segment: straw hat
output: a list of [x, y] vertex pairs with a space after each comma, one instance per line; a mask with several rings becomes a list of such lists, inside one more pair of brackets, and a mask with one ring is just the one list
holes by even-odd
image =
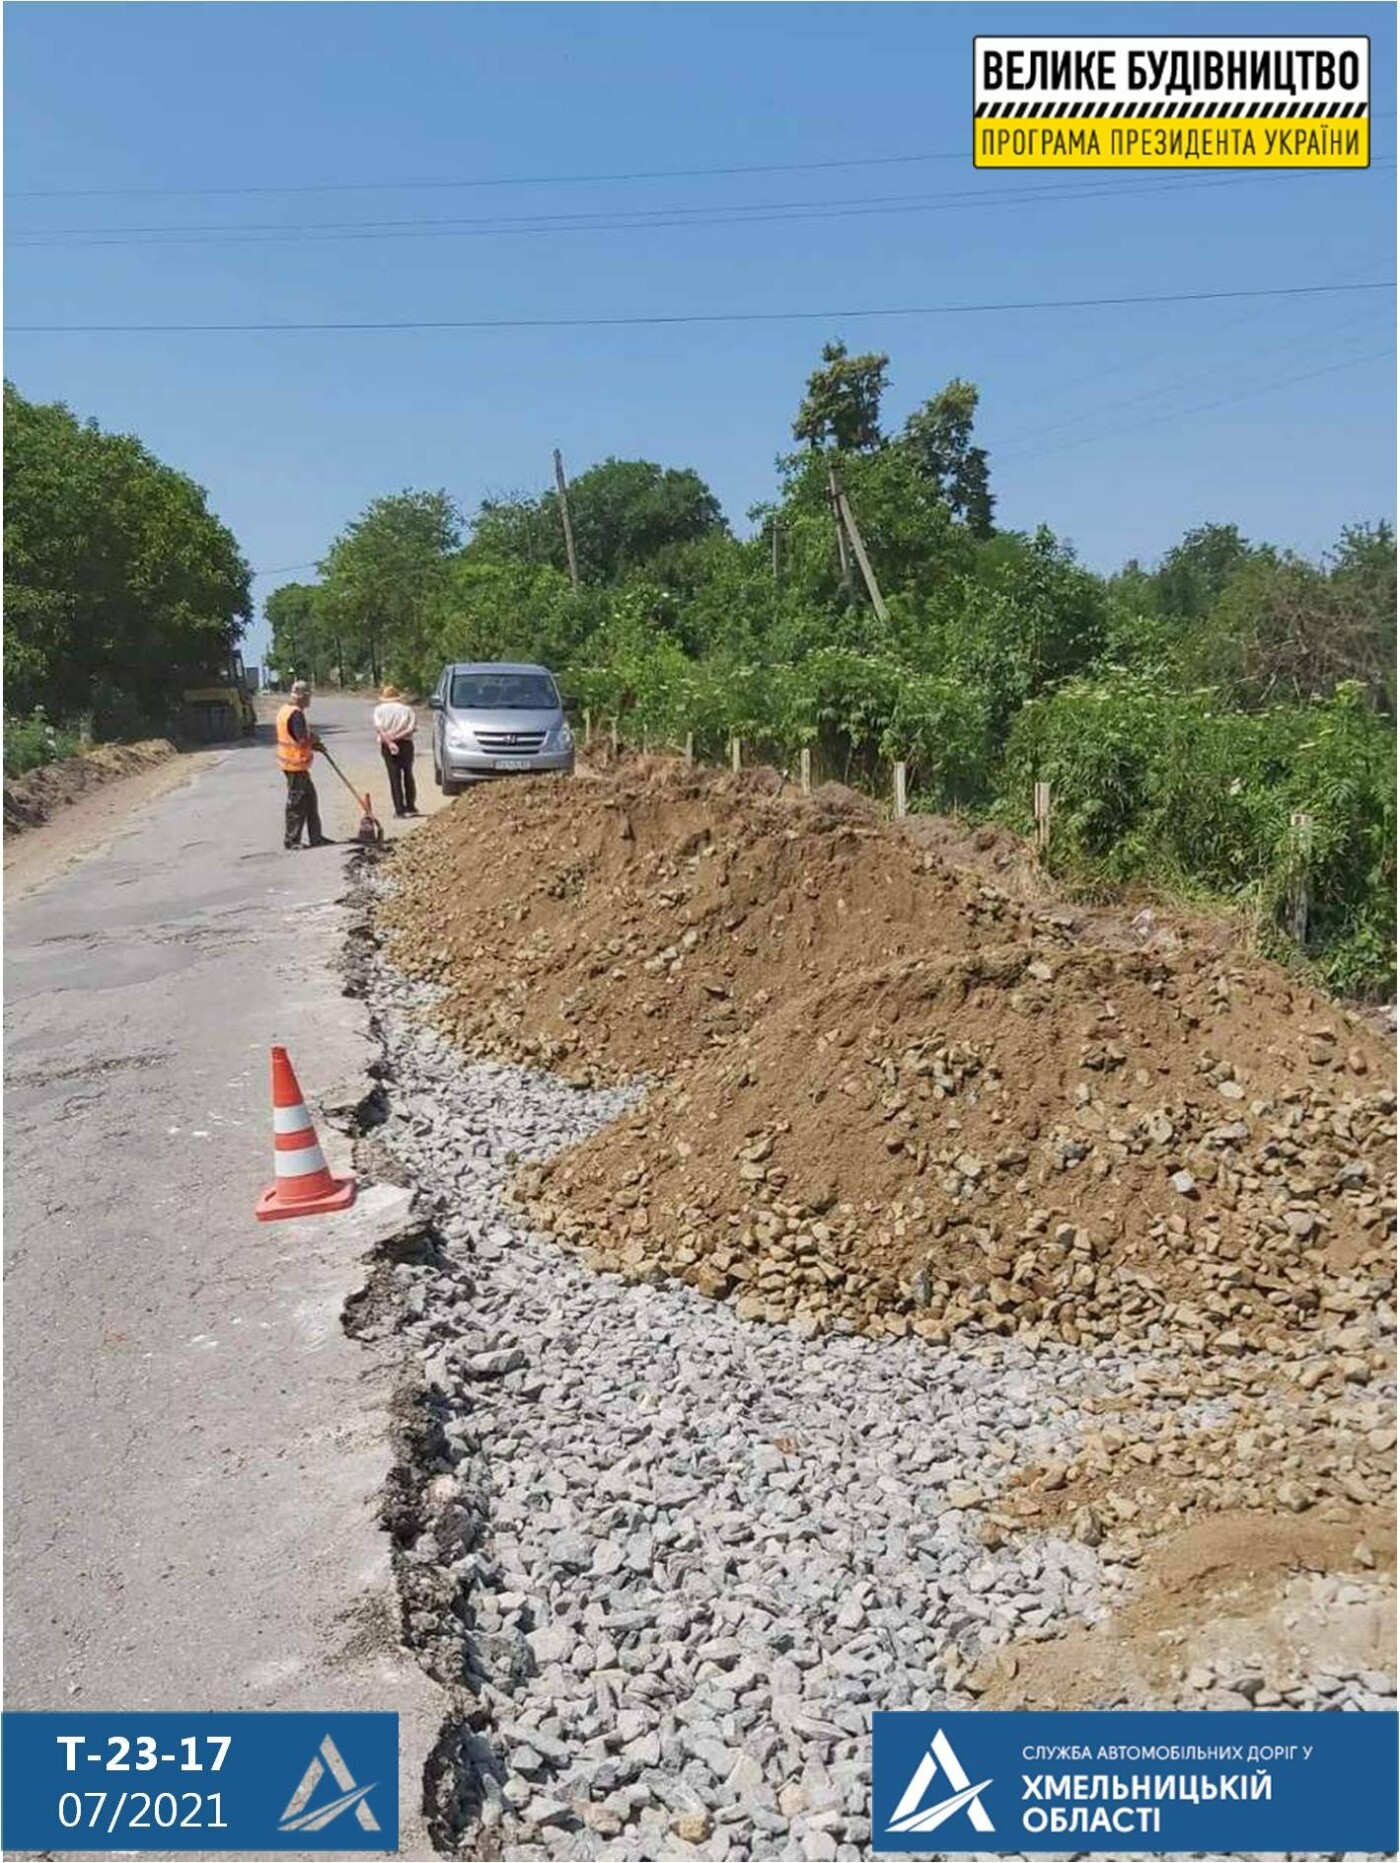
[[391, 684], [383, 687], [381, 694], [381, 701], [398, 701], [402, 696], [396, 687]]

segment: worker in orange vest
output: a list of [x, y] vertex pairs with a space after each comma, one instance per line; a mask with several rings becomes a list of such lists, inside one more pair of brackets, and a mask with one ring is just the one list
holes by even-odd
[[276, 721], [277, 760], [287, 779], [284, 844], [288, 850], [298, 849], [304, 827], [310, 847], [332, 844], [322, 833], [317, 795], [310, 773], [315, 750], [323, 748], [322, 739], [311, 729], [306, 714], [312, 692], [306, 681], [296, 681], [290, 689], [289, 702], [280, 707]]

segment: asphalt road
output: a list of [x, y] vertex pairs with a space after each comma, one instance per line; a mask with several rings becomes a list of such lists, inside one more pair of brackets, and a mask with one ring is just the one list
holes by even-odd
[[[339, 1314], [376, 1239], [402, 1218], [403, 1194], [375, 1188], [347, 1215], [258, 1225], [253, 1204], [273, 1173], [267, 1048], [286, 1042], [309, 1100], [361, 1077], [372, 1051], [361, 1007], [339, 991], [346, 852], [281, 850], [282, 780], [264, 726], [257, 742], [229, 749], [176, 791], [138, 808], [111, 844], [5, 912], [5, 1605], [6, 1706], [12, 1709], [374, 1708], [403, 1714], [404, 1854], [427, 1851], [415, 1818], [423, 1758], [442, 1721], [442, 1697], [397, 1642], [397, 1606], [376, 1502], [388, 1465], [389, 1366], [343, 1333]], [[363, 782], [378, 766], [364, 701], [327, 700], [313, 714], [335, 753]], [[329, 832], [350, 834], [358, 811], [327, 771], [319, 780]], [[333, 1165], [346, 1143], [320, 1124]], [[389, 813], [381, 769], [375, 809]]]

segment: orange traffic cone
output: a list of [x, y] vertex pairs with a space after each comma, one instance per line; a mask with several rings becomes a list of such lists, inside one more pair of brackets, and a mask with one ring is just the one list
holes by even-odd
[[255, 1215], [260, 1222], [344, 1209], [353, 1203], [356, 1191], [355, 1178], [336, 1178], [329, 1170], [285, 1048], [276, 1045], [271, 1049], [275, 1162], [276, 1178], [256, 1204]]

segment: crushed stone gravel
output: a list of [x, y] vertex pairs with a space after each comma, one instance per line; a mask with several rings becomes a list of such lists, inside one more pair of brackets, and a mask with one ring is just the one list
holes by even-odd
[[[434, 1429], [422, 1510], [400, 1547], [408, 1625], [440, 1678], [467, 1684], [456, 1814], [477, 1853], [522, 1857], [862, 1858], [870, 1853], [868, 1742], [872, 1708], [973, 1706], [999, 1650], [1102, 1619], [1129, 1576], [1072, 1535], [987, 1533], [986, 1504], [1017, 1465], [1066, 1451], [1081, 1431], [1081, 1403], [1137, 1373], [1142, 1362], [970, 1334], [943, 1345], [751, 1324], [684, 1284], [652, 1285], [592, 1271], [526, 1226], [502, 1193], [520, 1163], [548, 1156], [626, 1110], [635, 1089], [578, 1090], [535, 1070], [467, 1060], [427, 1023], [432, 989], [405, 980], [375, 955], [365, 981], [382, 1040], [389, 1115], [375, 1137], [407, 1166], [435, 1210], [436, 1249], [393, 1268], [405, 1344], [425, 1365]], [[1219, 1404], [1199, 1406], [1203, 1427], [1223, 1412]]]

